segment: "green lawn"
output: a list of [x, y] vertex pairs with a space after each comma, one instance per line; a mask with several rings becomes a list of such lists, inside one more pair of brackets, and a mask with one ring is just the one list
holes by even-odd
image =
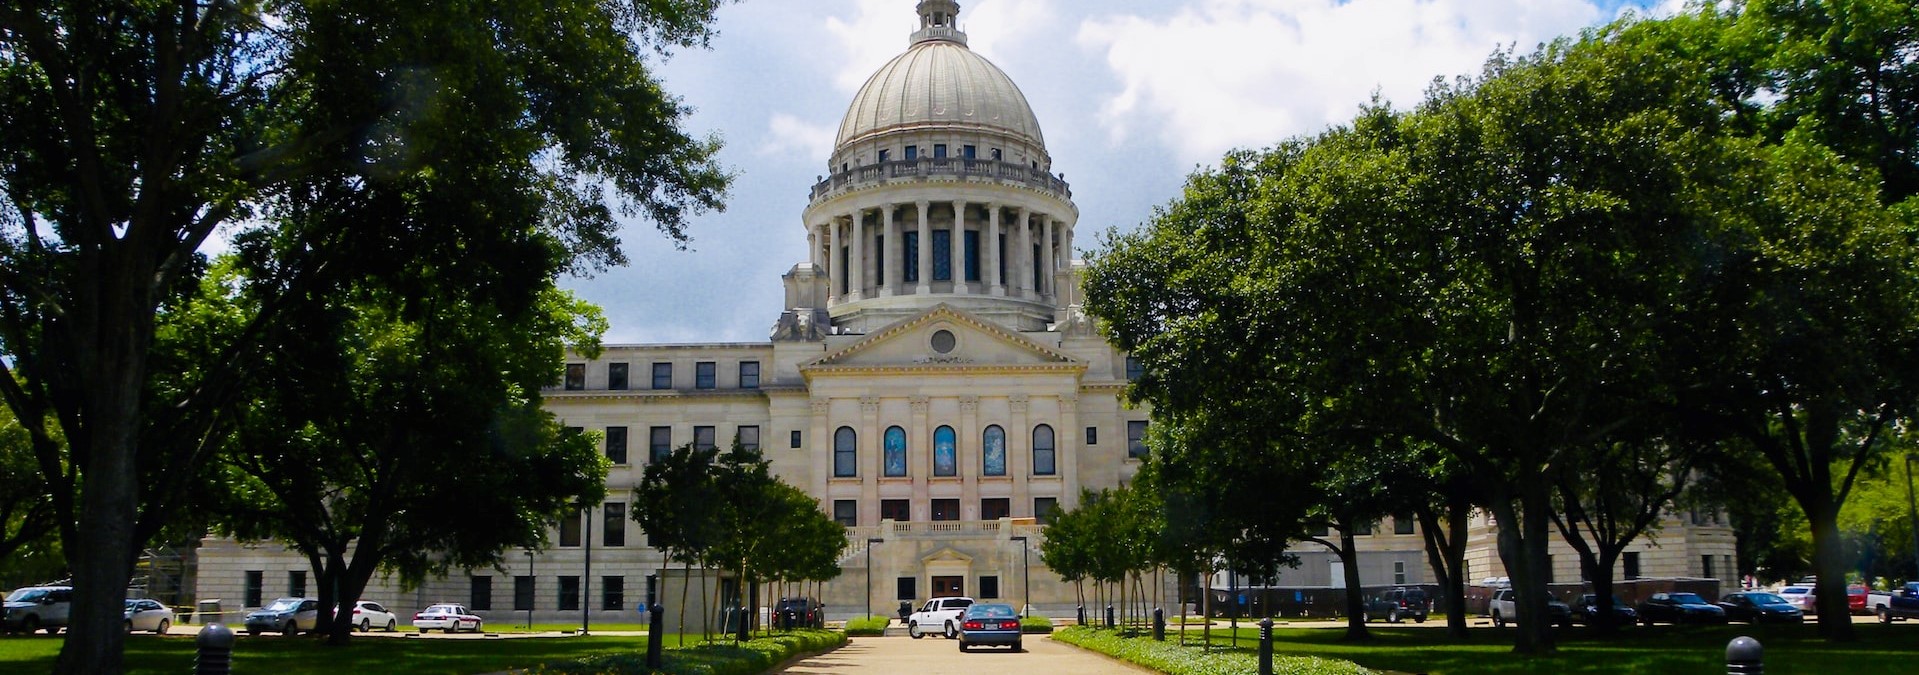
[[[1765, 651], [1765, 668], [1768, 675], [1827, 673], [1878, 673], [1911, 672], [1919, 661], [1919, 624], [1857, 625], [1858, 641], [1834, 645], [1816, 637], [1813, 626], [1641, 627], [1629, 628], [1611, 640], [1590, 637], [1582, 630], [1560, 633], [1557, 654], [1531, 658], [1510, 653], [1512, 629], [1473, 628], [1469, 644], [1449, 642], [1442, 627], [1370, 627], [1375, 640], [1359, 644], [1342, 643], [1343, 629], [1275, 628], [1275, 653], [1345, 659], [1376, 670], [1439, 675], [1465, 674], [1632, 673], [1644, 674], [1724, 672], [1724, 648], [1731, 639], [1744, 634], [1760, 641]], [[1258, 629], [1241, 624], [1239, 645], [1249, 650], [1257, 646]], [[1214, 638], [1217, 643], [1227, 631], [1216, 628]], [[1200, 636], [1188, 632], [1189, 645]]]
[[[410, 675], [472, 675], [604, 653], [644, 653], [647, 638], [602, 636], [474, 640], [369, 637], [356, 639], [346, 648], [330, 648], [313, 637], [285, 638], [277, 636], [240, 637], [234, 652], [234, 674], [256, 673], [283, 675], [404, 672]], [[195, 644], [193, 637], [129, 635], [126, 661], [129, 674], [176, 674], [192, 672]], [[49, 673], [62, 641], [59, 636], [0, 637], [0, 673]], [[665, 640], [670, 656], [678, 638], [670, 635]], [[691, 647], [699, 639], [696, 635], [686, 643]]]

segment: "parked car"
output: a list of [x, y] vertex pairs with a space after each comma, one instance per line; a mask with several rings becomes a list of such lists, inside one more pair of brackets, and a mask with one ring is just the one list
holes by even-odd
[[1411, 618], [1417, 623], [1424, 623], [1428, 614], [1429, 603], [1425, 590], [1417, 588], [1395, 588], [1366, 600], [1365, 612], [1362, 616], [1363, 621], [1369, 621], [1375, 618], [1383, 619], [1389, 623], [1398, 623], [1405, 618]]
[[941, 634], [950, 639], [958, 636], [960, 616], [966, 608], [974, 604], [974, 599], [966, 597], [933, 598], [923, 605], [921, 609], [908, 617], [907, 626], [909, 636], [917, 639], [928, 633], [922, 631], [938, 630]]
[[1659, 622], [1678, 624], [1722, 624], [1727, 622], [1727, 615], [1724, 609], [1708, 602], [1695, 593], [1677, 592], [1673, 593], [1655, 593], [1637, 607], [1641, 623], [1649, 626]]
[[[1572, 618], [1587, 625], [1597, 625], [1600, 609], [1597, 594], [1587, 593], [1579, 596], [1570, 608]], [[1615, 595], [1612, 599], [1612, 616], [1616, 626], [1630, 626], [1638, 622], [1638, 614], [1635, 608]]]
[[1748, 591], [1729, 594], [1716, 603], [1724, 612], [1727, 621], [1742, 621], [1755, 624], [1762, 623], [1802, 623], [1804, 619], [1804, 612], [1780, 595], [1763, 591]]
[[774, 614], [776, 624], [783, 628], [823, 628], [823, 606], [814, 598], [782, 598], [775, 607]]
[[983, 645], [1008, 645], [1014, 653], [1023, 651], [1020, 615], [1010, 604], [972, 604], [963, 611], [959, 618], [959, 650], [966, 653], [971, 647]]
[[1919, 618], [1919, 581], [1905, 583], [1904, 588], [1889, 592], [1873, 592], [1868, 594], [1867, 599], [1868, 607], [1879, 619], [1881, 623], [1889, 623], [1907, 618]]
[[48, 634], [55, 634], [68, 624], [73, 591], [72, 587], [60, 585], [21, 588], [8, 595], [4, 604], [4, 613], [0, 615], [0, 625], [7, 632], [22, 632], [31, 633], [43, 630]]
[[412, 625], [421, 632], [438, 629], [450, 634], [463, 631], [482, 632], [483, 618], [470, 613], [463, 605], [453, 604], [435, 604], [414, 615]]
[[1852, 585], [1847, 587], [1848, 607], [1849, 613], [1855, 615], [1865, 615], [1873, 613], [1868, 606], [1867, 599], [1868, 591], [1864, 586]]
[[150, 631], [156, 634], [166, 634], [170, 627], [174, 612], [157, 601], [150, 599], [126, 599], [124, 613], [126, 632], [141, 631]]
[[[1516, 609], [1516, 594], [1513, 589], [1504, 588], [1496, 591], [1491, 602], [1489, 611], [1496, 627], [1503, 627], [1509, 623], [1518, 623], [1518, 615]], [[1548, 598], [1548, 615], [1549, 623], [1566, 627], [1571, 627], [1571, 608], [1564, 602]]]
[[318, 601], [314, 599], [289, 597], [278, 599], [257, 611], [247, 614], [244, 618], [244, 629], [248, 634], [258, 636], [261, 632], [272, 631], [288, 636], [296, 635], [302, 630], [311, 630], [318, 625]]
[[1783, 587], [1776, 593], [1789, 603], [1801, 610], [1803, 614], [1816, 614], [1816, 599], [1812, 585], [1796, 584]]
[[387, 632], [394, 632], [397, 628], [397, 616], [381, 605], [374, 602], [361, 600], [356, 602], [350, 620], [353, 627], [361, 632], [369, 632], [372, 627], [380, 627]]

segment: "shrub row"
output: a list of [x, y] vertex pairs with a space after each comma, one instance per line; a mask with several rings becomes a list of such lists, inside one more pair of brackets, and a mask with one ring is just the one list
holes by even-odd
[[845, 644], [846, 636], [838, 631], [807, 629], [765, 637], [759, 637], [743, 643], [721, 642], [667, 650], [664, 654], [662, 670], [652, 672], [645, 667], [645, 650], [595, 655], [579, 659], [549, 663], [530, 670], [512, 672], [543, 675], [643, 675], [657, 672], [672, 675], [752, 675], [764, 672], [795, 655], [821, 651]]
[[883, 635], [885, 629], [890, 623], [890, 617], [880, 616], [870, 616], [848, 620], [845, 625], [844, 631], [847, 636], [859, 636], [863, 637]]
[[[1125, 638], [1112, 631], [1076, 626], [1063, 629], [1054, 634], [1053, 639], [1173, 675], [1240, 675], [1258, 672], [1257, 654], [1242, 650], [1204, 652], [1200, 646], [1181, 647], [1177, 643], [1154, 641], [1150, 636]], [[1348, 661], [1310, 657], [1274, 656], [1273, 673], [1288, 675], [1362, 675], [1374, 672]]]
[[1024, 616], [1021, 621], [1021, 632], [1024, 634], [1051, 634], [1054, 630], [1051, 620], [1045, 617], [1039, 616]]

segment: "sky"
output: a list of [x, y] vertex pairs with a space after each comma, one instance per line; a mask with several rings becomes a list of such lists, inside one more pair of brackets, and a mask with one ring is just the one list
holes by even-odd
[[[972, 49], [1004, 70], [1023, 91], [1040, 122], [1055, 171], [1065, 175], [1080, 211], [1075, 244], [1080, 253], [1098, 245], [1098, 232], [1135, 229], [1178, 195], [1185, 178], [1235, 148], [1259, 148], [1345, 122], [1376, 92], [1398, 107], [1412, 106], [1432, 79], [1474, 73], [1489, 54], [1505, 46], [1527, 51], [1539, 43], [1611, 20], [1627, 10], [1661, 15], [1677, 9], [1678, 0], [960, 0], [959, 23]], [[914, 0], [746, 0], [720, 9], [709, 50], [683, 50], [654, 62], [666, 88], [694, 110], [685, 128], [696, 135], [715, 134], [725, 143], [718, 160], [735, 177], [724, 211], [694, 217], [688, 247], [679, 250], [647, 221], [628, 222], [620, 234], [631, 265], [561, 283], [604, 309], [610, 323], [607, 344], [766, 341], [784, 300], [780, 276], [806, 256], [802, 215], [810, 188], [825, 172], [835, 134], [852, 96], [873, 72], [906, 49], [917, 22]]]

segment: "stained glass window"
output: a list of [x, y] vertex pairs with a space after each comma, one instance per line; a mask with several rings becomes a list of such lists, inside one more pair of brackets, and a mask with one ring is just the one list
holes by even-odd
[[887, 429], [884, 436], [884, 475], [890, 477], [901, 477], [907, 475], [906, 435], [902, 427], [894, 426]]
[[955, 431], [949, 426], [941, 426], [936, 429], [934, 436], [934, 475], [945, 477], [957, 475], [957, 466], [955, 442]]
[[983, 434], [983, 443], [982, 462], [983, 474], [987, 476], [1006, 476], [1005, 445], [1005, 434], [1001, 427], [994, 425], [986, 428]]
[[947, 281], [952, 280], [951, 258], [952, 234], [951, 230], [932, 230], [932, 281]]

